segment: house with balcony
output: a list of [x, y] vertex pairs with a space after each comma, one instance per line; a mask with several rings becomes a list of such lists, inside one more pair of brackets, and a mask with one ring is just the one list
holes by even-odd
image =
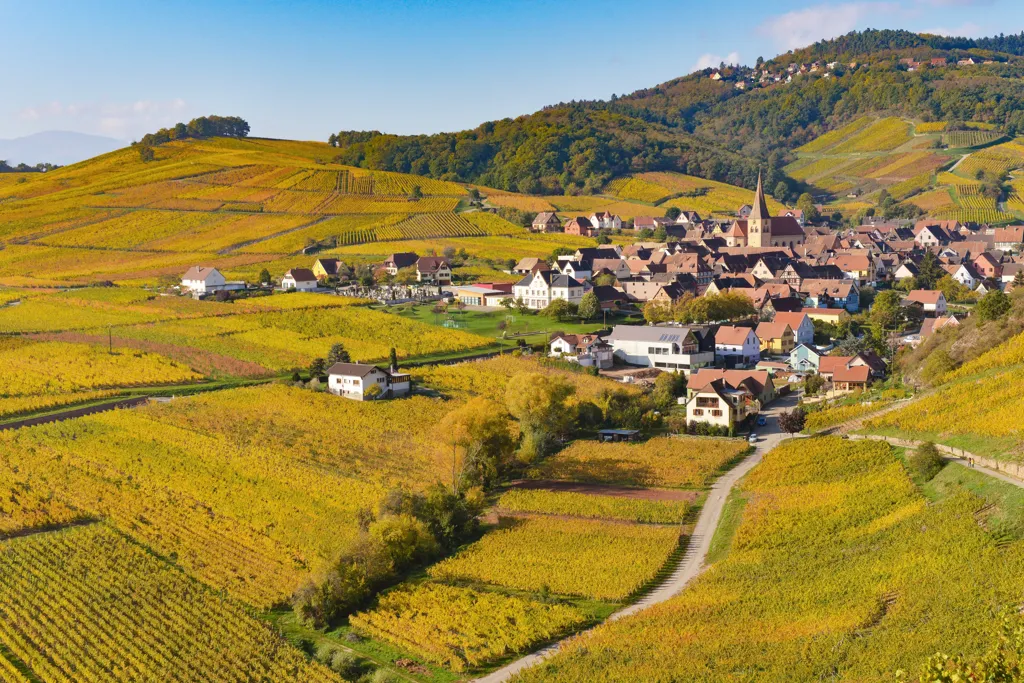
[[451, 285], [452, 273], [448, 260], [442, 257], [432, 257], [421, 257], [416, 261], [417, 277], [417, 281], [422, 283], [442, 286]]
[[624, 363], [646, 367], [653, 367], [669, 371], [680, 371], [687, 374], [700, 368], [712, 365], [715, 359], [715, 337], [713, 328], [702, 326], [631, 326], [617, 325], [605, 339], [612, 347], [614, 356]]
[[383, 399], [409, 395], [411, 388], [411, 376], [393, 369], [383, 370], [373, 365], [353, 363], [336, 363], [328, 369], [328, 390], [333, 394], [354, 400]]
[[766, 405], [776, 398], [776, 394], [770, 371], [765, 370], [703, 368], [690, 376], [687, 389], [687, 399], [692, 398], [693, 394], [702, 387], [715, 380], [724, 380], [729, 387], [746, 386], [761, 405]]
[[733, 387], [724, 379], [715, 379], [695, 389], [690, 395], [686, 403], [687, 424], [704, 423], [734, 431], [749, 416], [758, 414], [761, 405], [747, 385], [742, 382]]

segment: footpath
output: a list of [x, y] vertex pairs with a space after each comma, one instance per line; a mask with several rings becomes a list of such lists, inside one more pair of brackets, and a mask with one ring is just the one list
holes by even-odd
[[[796, 396], [780, 398], [766, 414], [767, 424], [758, 430], [761, 435], [754, 452], [721, 477], [712, 485], [692, 533], [688, 539], [686, 550], [675, 570], [661, 583], [645, 594], [637, 601], [612, 614], [606, 621], [614, 621], [637, 613], [668, 600], [682, 592], [688, 584], [706, 569], [706, 559], [714, 533], [720, 522], [726, 500], [733, 487], [754, 467], [758, 464], [766, 453], [791, 436], [782, 432], [778, 425], [778, 414], [796, 405]], [[504, 683], [520, 672], [542, 663], [558, 652], [564, 644], [589, 632], [589, 630], [570, 636], [543, 649], [520, 658], [485, 676], [475, 679], [477, 683]]]
[[[767, 425], [762, 430], [763, 435], [754, 452], [734, 468], [717, 480], [712, 486], [680, 563], [668, 578], [636, 602], [612, 614], [604, 624], [635, 614], [678, 595], [689, 583], [703, 572], [712, 537], [720, 521], [726, 500], [733, 487], [754, 467], [759, 463], [765, 454], [787, 438], [803, 436], [783, 434], [779, 428], [777, 418], [779, 413], [796, 405], [795, 396], [781, 401], [771, 410]], [[976, 455], [962, 449], [936, 444], [937, 449], [948, 460], [958, 461], [996, 479], [1024, 488], [1024, 464], [1001, 461]], [[572, 635], [545, 648], [520, 658], [485, 676], [475, 679], [475, 683], [504, 683], [520, 672], [542, 663], [556, 654], [564, 644], [598, 627]], [[895, 446], [912, 448], [922, 445], [920, 441], [873, 435], [848, 434], [851, 430], [859, 428], [864, 420], [905, 406], [908, 401], [900, 401], [882, 410], [823, 431], [821, 434], [842, 434], [852, 440], [873, 440], [884, 441]]]

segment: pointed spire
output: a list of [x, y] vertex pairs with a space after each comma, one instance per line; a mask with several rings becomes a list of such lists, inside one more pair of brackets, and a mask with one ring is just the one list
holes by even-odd
[[750, 216], [751, 219], [765, 219], [770, 218], [770, 213], [766, 201], [763, 189], [761, 172], [759, 171], [755, 200], [753, 206]]

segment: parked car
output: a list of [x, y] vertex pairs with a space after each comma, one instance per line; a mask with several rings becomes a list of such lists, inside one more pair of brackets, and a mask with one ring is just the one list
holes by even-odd
[[756, 433], [751, 432], [748, 437], [748, 443], [753, 444], [757, 442], [758, 437]]
[[765, 416], [763, 415], [759, 415], [756, 424], [759, 426], [764, 426], [767, 424], [767, 420]]

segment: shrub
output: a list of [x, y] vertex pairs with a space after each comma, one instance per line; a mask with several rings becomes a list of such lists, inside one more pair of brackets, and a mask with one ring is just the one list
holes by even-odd
[[329, 662], [329, 667], [343, 679], [347, 681], [355, 681], [361, 676], [365, 668], [362, 662], [354, 654], [335, 649]]
[[934, 443], [930, 442], [923, 442], [910, 457], [908, 461], [911, 471], [924, 481], [929, 481], [937, 475], [945, 466], [945, 462]]
[[370, 678], [370, 683], [404, 683], [403, 679], [393, 672], [385, 669], [377, 669]]

